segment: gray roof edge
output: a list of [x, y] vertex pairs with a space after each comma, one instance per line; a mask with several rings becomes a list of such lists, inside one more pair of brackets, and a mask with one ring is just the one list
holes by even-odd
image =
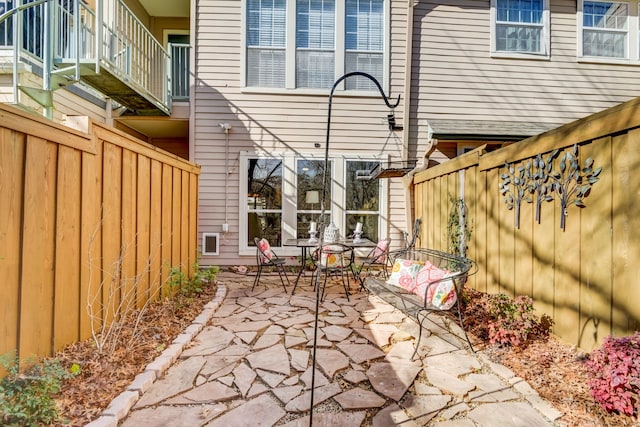
[[518, 140], [546, 132], [560, 126], [560, 124], [554, 123], [503, 121], [474, 120], [432, 119], [426, 120], [431, 129], [432, 137], [440, 139], [465, 139], [469, 140], [492, 139], [501, 139]]

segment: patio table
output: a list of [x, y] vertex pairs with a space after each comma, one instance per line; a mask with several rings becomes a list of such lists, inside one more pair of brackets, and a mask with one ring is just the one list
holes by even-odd
[[[292, 295], [293, 295], [301, 277], [304, 273], [307, 259], [311, 259], [311, 253], [307, 248], [317, 248], [319, 245], [319, 240], [311, 243], [308, 238], [301, 238], [299, 239], [287, 239], [284, 243], [285, 246], [296, 246], [301, 248], [301, 264], [300, 269], [294, 283], [294, 286], [292, 290]], [[376, 246], [376, 243], [366, 238], [362, 238], [357, 243], [352, 239], [341, 239], [336, 242], [355, 248], [371, 248]]]

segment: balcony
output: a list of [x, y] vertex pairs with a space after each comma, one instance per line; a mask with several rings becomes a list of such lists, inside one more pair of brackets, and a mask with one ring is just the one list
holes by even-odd
[[176, 90], [177, 99], [188, 100], [189, 76], [188, 69], [189, 45], [173, 44], [167, 51], [154, 37], [122, 0], [105, 1], [97, 0], [94, 10], [87, 3], [77, 0], [26, 0], [19, 6], [12, 0], [0, 0], [0, 12], [4, 20], [0, 21], [0, 46], [13, 47], [15, 39], [20, 49], [14, 49], [14, 64], [34, 70], [42, 75], [43, 88], [27, 88], [19, 86], [16, 76], [14, 86], [37, 100], [35, 94], [41, 94], [39, 102], [46, 107], [51, 98], [50, 92], [61, 87], [80, 81], [94, 88], [124, 107], [124, 116], [165, 116], [171, 114], [172, 90]]

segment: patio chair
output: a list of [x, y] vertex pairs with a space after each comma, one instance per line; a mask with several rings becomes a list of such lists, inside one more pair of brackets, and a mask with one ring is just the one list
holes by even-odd
[[285, 258], [278, 257], [271, 247], [267, 239], [255, 237], [254, 240], [256, 247], [256, 259], [258, 268], [252, 289], [253, 291], [261, 276], [263, 267], [272, 267], [277, 271], [285, 291], [286, 292], [285, 278], [289, 285], [289, 280], [284, 266], [286, 262]]
[[320, 301], [323, 301], [326, 288], [327, 281], [330, 276], [337, 277], [341, 279], [347, 299], [349, 301], [349, 286], [350, 288], [349, 276], [354, 274], [354, 253], [353, 248], [347, 245], [339, 243], [332, 243], [317, 249], [314, 253], [314, 257], [316, 264], [316, 268], [312, 275], [312, 281], [315, 287], [315, 280], [319, 280], [314, 275], [324, 275], [324, 279], [322, 280]]
[[408, 243], [406, 249], [410, 250], [414, 249], [418, 238], [421, 224], [421, 218], [416, 218], [414, 222], [411, 239]]
[[391, 265], [399, 258], [406, 257], [410, 252], [414, 250], [416, 245], [419, 234], [421, 223], [421, 218], [416, 218], [413, 226], [411, 238], [407, 243], [406, 248], [399, 249], [392, 251], [388, 254], [388, 260]]
[[387, 270], [389, 251], [391, 239], [387, 238], [377, 242], [376, 247], [371, 250], [365, 257], [358, 260], [360, 263], [354, 266], [354, 277], [361, 282], [361, 290], [365, 278], [371, 274], [372, 268], [376, 267], [379, 268], [382, 275], [386, 279], [388, 274]]

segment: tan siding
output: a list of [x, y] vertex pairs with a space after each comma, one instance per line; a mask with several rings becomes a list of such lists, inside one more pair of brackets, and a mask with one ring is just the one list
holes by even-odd
[[[325, 143], [328, 92], [319, 95], [295, 94], [282, 90], [274, 93], [264, 93], [242, 89], [241, 74], [242, 54], [241, 1], [199, 1], [196, 9], [197, 47], [195, 51], [199, 83], [194, 101], [195, 121], [195, 162], [203, 166], [199, 191], [200, 215], [198, 227], [199, 239], [202, 232], [220, 232], [225, 218], [224, 210], [225, 182], [230, 196], [226, 203], [230, 232], [220, 239], [221, 256], [202, 258], [202, 265], [216, 264], [223, 265], [254, 262], [253, 256], [239, 257], [238, 210], [239, 171], [238, 158], [240, 150], [323, 155], [323, 150], [314, 147], [314, 143]], [[330, 147], [332, 153], [372, 155], [381, 154], [399, 156], [402, 150], [401, 133], [390, 138], [385, 118], [388, 110], [379, 96], [362, 97], [340, 96], [336, 94], [333, 100]], [[391, 69], [389, 87], [384, 90], [394, 98], [404, 94], [404, 76], [406, 21], [406, 1], [392, 0], [391, 32], [389, 36]], [[398, 181], [390, 183], [389, 203], [390, 235], [399, 245], [402, 231], [406, 230], [405, 219], [406, 206], [404, 186]], [[226, 121], [233, 126], [229, 134], [229, 175], [225, 169], [225, 136], [218, 124]], [[399, 121], [404, 117], [404, 102], [395, 111]]]
[[[147, 288], [143, 278], [149, 272], [144, 261], [155, 254], [154, 279], [163, 266], [187, 264], [194, 259], [196, 251], [195, 240], [184, 239], [189, 226], [183, 220], [172, 235], [167, 234], [164, 240], [147, 238], [150, 228], [156, 233], [164, 219], [177, 209], [195, 221], [195, 205], [185, 203], [185, 186], [173, 189], [163, 209], [159, 209], [161, 194], [165, 193], [158, 170], [164, 168], [170, 173], [186, 176], [195, 187], [199, 171], [198, 167], [107, 127], [88, 120], [87, 135], [17, 108], [2, 105], [0, 111], [0, 189], [5, 198], [0, 221], [0, 270], [4, 278], [0, 312], [0, 354], [17, 349], [22, 360], [35, 356], [46, 356], [70, 343], [91, 337], [105, 321], [124, 315], [120, 302], [134, 303], [137, 290], [144, 293]], [[172, 247], [174, 243], [180, 248], [179, 259], [159, 258], [160, 246]], [[137, 300], [139, 309], [146, 299]]]
[[[412, 111], [412, 119], [451, 118], [458, 120], [494, 120], [498, 117], [513, 121], [534, 120], [547, 123], [564, 123], [612, 106], [640, 95], [640, 86], [636, 66], [576, 63], [576, 2], [567, 0], [553, 0], [551, 7], [551, 58], [547, 60], [529, 60], [490, 57], [490, 21], [488, 0], [471, 2], [454, 0], [446, 2], [422, 1], [415, 6], [413, 50], [413, 93], [415, 107]], [[418, 132], [425, 132], [423, 123], [418, 126]]]
[[[470, 255], [479, 266], [479, 273], [468, 284], [484, 291], [532, 296], [537, 313], [551, 315], [554, 321], [554, 332], [564, 340], [588, 350], [598, 346], [607, 335], [623, 336], [637, 330], [639, 311], [633, 303], [638, 297], [637, 286], [632, 285], [637, 274], [638, 238], [637, 200], [639, 151], [634, 141], [638, 138], [640, 99], [634, 100], [492, 152], [480, 153], [476, 175], [470, 174], [463, 157], [418, 173], [414, 176], [415, 191], [428, 195], [416, 200], [417, 215], [432, 215], [436, 230], [428, 233], [429, 238], [445, 239], [436, 229], [443, 226], [437, 215], [443, 211], [442, 199], [443, 188], [451, 189], [451, 177], [465, 169], [465, 197], [471, 206], [469, 220], [474, 225], [471, 238]], [[535, 205], [522, 201], [519, 228], [514, 225], [515, 212], [506, 206], [498, 190], [505, 162], [517, 168], [529, 162], [539, 154], [545, 156], [555, 148], [565, 153], [575, 144], [579, 147], [579, 164], [583, 167], [588, 158], [593, 159], [594, 167], [602, 167], [602, 172], [584, 201], [586, 206], [581, 209], [571, 204], [564, 211], [561, 207], [556, 193], [552, 202], [542, 202], [539, 224], [534, 218]], [[553, 171], [559, 170], [561, 156], [553, 160]], [[559, 228], [561, 215], [566, 217], [565, 229]], [[437, 241], [428, 245], [438, 246]]]
[[95, 104], [76, 95], [68, 91], [63, 89], [54, 92], [54, 105], [56, 121], [62, 121], [64, 115], [73, 116], [87, 116], [96, 121], [104, 123], [106, 118], [106, 113], [103, 107]]

